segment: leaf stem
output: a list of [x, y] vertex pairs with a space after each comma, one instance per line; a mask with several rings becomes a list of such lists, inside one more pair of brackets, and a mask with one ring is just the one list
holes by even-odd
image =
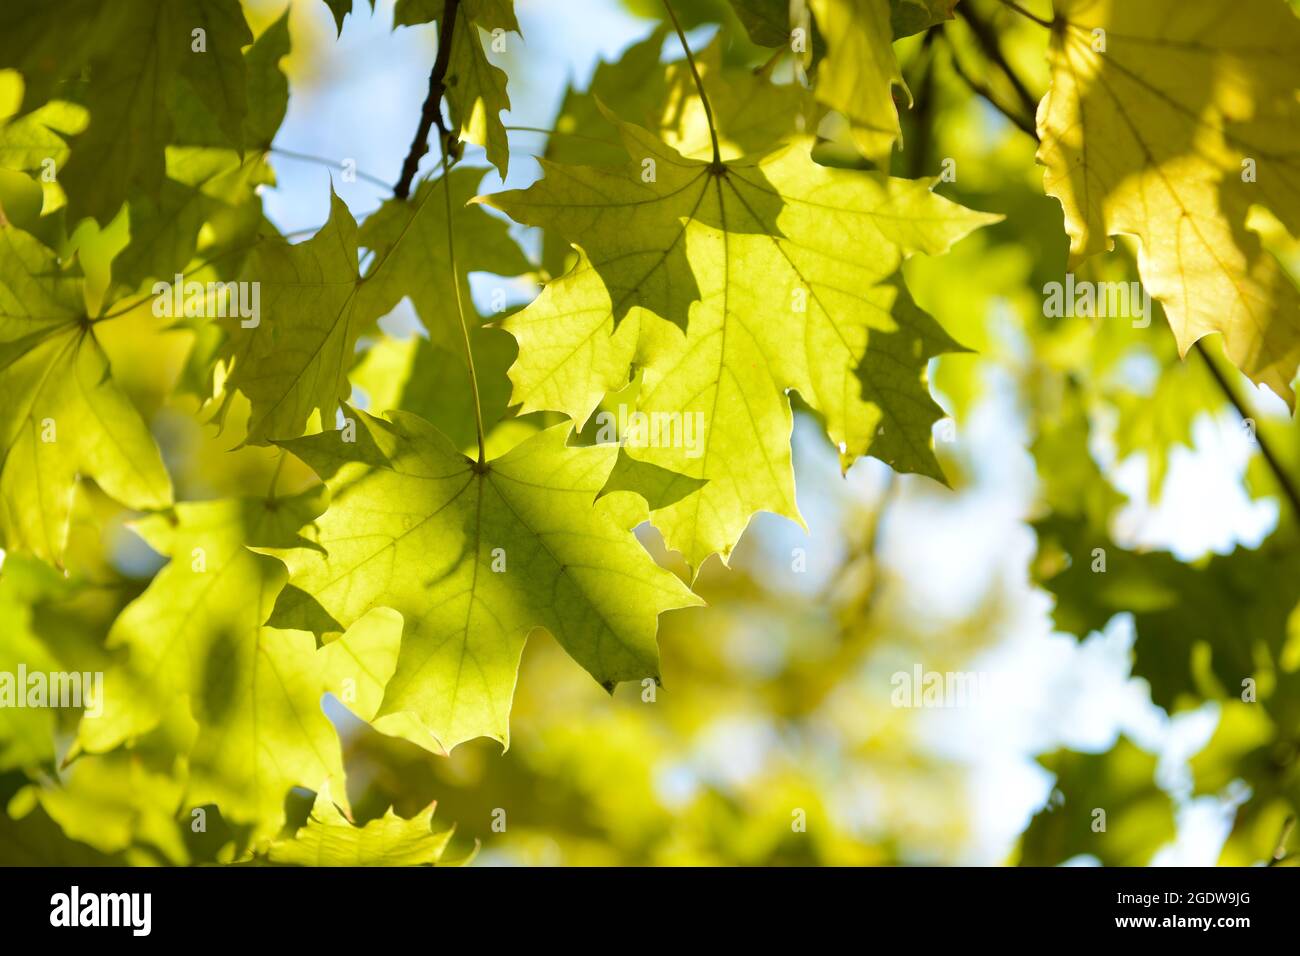
[[445, 0], [439, 31], [438, 45], [435, 60], [430, 75], [427, 95], [422, 107], [421, 118], [414, 139], [403, 164], [400, 178], [393, 190], [395, 196], [403, 200], [407, 198], [420, 160], [428, 151], [428, 139], [431, 128], [436, 124], [439, 131], [444, 162], [450, 146], [451, 135], [444, 122], [441, 110], [441, 102], [446, 90], [445, 80], [450, 60], [459, 0]]
[[548, 136], [565, 136], [589, 141], [602, 144], [609, 145], [610, 141], [602, 138], [585, 134], [554, 129], [538, 127], [509, 125], [502, 127], [508, 132], [522, 132], [540, 134], [544, 134]]
[[716, 170], [721, 170], [723, 166], [720, 156], [719, 142], [713, 112], [692, 52], [690, 48], [683, 30], [669, 0], [663, 0], [663, 4], [676, 31], [684, 51], [707, 118], [712, 143], [713, 165]]
[[[346, 169], [343, 163], [332, 160], [328, 158], [272, 146], [267, 151], [273, 154], [302, 161], [312, 162], [340, 170]], [[354, 169], [356, 176], [390, 192], [394, 191], [385, 180], [368, 173]]]
[[1286, 845], [1296, 822], [1296, 818], [1293, 814], [1286, 817], [1274, 851], [1267, 865], [1271, 867], [1282, 863], [1287, 857]]
[[[1263, 457], [1289, 502], [1296, 517], [1300, 519], [1300, 490], [1261, 429], [1255, 427], [1254, 436]], [[1257, 417], [1251, 410], [1245, 399], [1240, 395], [1214, 357], [1204, 346], [1201, 339], [1194, 344], [1195, 350], [1200, 354], [1216, 384], [1236, 410], [1243, 421], [1257, 422]]]
[[783, 46], [777, 48], [769, 59], [762, 64], [754, 68], [754, 74], [760, 76], [765, 76], [770, 74], [785, 53], [787, 49]]
[[486, 464], [485, 430], [476, 370], [472, 348], [469, 326], [466, 317], [456, 261], [454, 231], [452, 223], [453, 209], [451, 198], [450, 171], [452, 163], [445, 139], [442, 160], [443, 169], [442, 184], [445, 197], [449, 262], [468, 371], [473, 398], [478, 449], [478, 465], [481, 469]]
[[281, 448], [278, 455], [276, 465], [271, 478], [267, 496], [268, 503], [274, 504], [277, 499], [276, 493], [278, 482], [282, 472], [286, 456], [284, 449]]
[[401, 200], [407, 200], [420, 158], [428, 151], [428, 135], [434, 125], [438, 128], [443, 170], [441, 180], [445, 201], [449, 265], [473, 399], [478, 450], [477, 466], [480, 471], [486, 466], [485, 430], [477, 375], [456, 260], [451, 193], [450, 172], [454, 161], [452, 153], [456, 145], [452, 134], [446, 127], [441, 110], [442, 100], [446, 92], [445, 79], [449, 65], [459, 0], [445, 0], [439, 34], [437, 54], [430, 74], [428, 94], [422, 108], [421, 119], [417, 133], [404, 163], [401, 178], [394, 190], [394, 195]]

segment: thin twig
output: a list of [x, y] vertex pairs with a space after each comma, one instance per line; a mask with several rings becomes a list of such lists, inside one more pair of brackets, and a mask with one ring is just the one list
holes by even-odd
[[1003, 5], [1011, 9], [1030, 20], [1046, 28], [1050, 29], [1053, 27], [1053, 23], [1038, 16], [1032, 13], [1012, 0], [999, 0]]
[[931, 119], [933, 115], [934, 81], [936, 49], [933, 44], [934, 31], [926, 31], [915, 71], [919, 75], [919, 79], [915, 77], [909, 85], [915, 90], [914, 105], [911, 115], [916, 134], [910, 138], [904, 156], [908, 169], [908, 175], [912, 178], [919, 178], [925, 173], [932, 141]]
[[[1254, 436], [1265, 461], [1274, 475], [1293, 509], [1296, 516], [1300, 519], [1300, 490], [1263, 432], [1257, 426], [1254, 430]], [[1229, 380], [1214, 358], [1205, 348], [1201, 340], [1197, 340], [1194, 347], [1204, 360], [1206, 365], [1219, 388], [1232, 404], [1243, 421], [1256, 422], [1257, 418]]]
[[1018, 128], [1037, 141], [1038, 136], [1034, 124], [1000, 102], [987, 86], [971, 77], [962, 66], [956, 50], [949, 40], [952, 68], [972, 91], [988, 102]]
[[420, 160], [428, 151], [428, 139], [431, 128], [436, 125], [440, 135], [440, 142], [444, 157], [451, 147], [451, 135], [444, 122], [440, 106], [445, 92], [445, 80], [450, 60], [459, 0], [445, 0], [442, 19], [439, 25], [438, 46], [434, 64], [430, 74], [428, 92], [422, 108], [420, 122], [414, 139], [402, 167], [401, 176], [392, 193], [399, 199], [407, 199]]
[[967, 23], [985, 55], [990, 61], [996, 64], [1012, 86], [1029, 116], [1033, 117], [1037, 114], [1038, 101], [1009, 64], [1000, 48], [996, 33], [991, 26], [980, 18], [965, 4], [959, 4], [957, 10]]

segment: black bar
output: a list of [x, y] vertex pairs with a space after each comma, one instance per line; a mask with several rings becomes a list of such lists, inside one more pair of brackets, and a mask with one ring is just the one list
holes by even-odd
[[[1223, 944], [1261, 932], [1274, 939], [1292, 936], [1300, 893], [1300, 868], [1206, 869], [937, 869], [496, 869], [486, 868], [391, 870], [212, 867], [183, 869], [0, 869], [0, 908], [7, 941], [33, 936], [115, 939], [130, 945], [138, 940], [278, 943], [338, 945], [350, 939], [373, 948], [413, 933], [435, 945], [463, 937], [496, 947], [504, 934], [563, 934], [615, 941], [644, 931], [663, 941], [676, 927], [700, 936], [721, 934], [732, 943], [750, 937], [760, 942], [779, 929], [812, 932], [812, 946], [831, 946], [832, 933], [863, 943], [901, 935], [928, 942], [1039, 941], [1134, 937], [1185, 941], [1194, 934]], [[137, 937], [130, 926], [88, 928], [50, 925], [56, 893], [70, 897], [74, 884], [84, 907], [87, 894], [149, 893], [149, 936]], [[1166, 920], [1211, 920], [1209, 927], [1162, 923]], [[1149, 926], [1117, 925], [1119, 919], [1155, 920]], [[1248, 924], [1227, 926], [1215, 921], [1244, 919]]]

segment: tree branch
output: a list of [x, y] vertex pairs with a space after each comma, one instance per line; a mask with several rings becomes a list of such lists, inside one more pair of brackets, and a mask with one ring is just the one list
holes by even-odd
[[445, 0], [442, 19], [439, 25], [439, 36], [436, 57], [430, 74], [428, 92], [422, 108], [420, 122], [414, 139], [402, 167], [401, 176], [393, 191], [398, 199], [407, 199], [420, 160], [428, 151], [428, 139], [431, 128], [436, 125], [439, 131], [442, 150], [446, 153], [452, 149], [451, 134], [445, 125], [441, 110], [441, 102], [446, 90], [445, 79], [449, 65], [456, 20], [458, 13], [459, 0]]

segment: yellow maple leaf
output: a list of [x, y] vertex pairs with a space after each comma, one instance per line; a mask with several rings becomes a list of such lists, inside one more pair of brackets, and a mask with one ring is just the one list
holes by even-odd
[[1112, 247], [1111, 236], [1128, 235], [1137, 239], [1139, 271], [1147, 291], [1162, 303], [1182, 354], [1207, 333], [1222, 332], [1227, 354], [1243, 372], [1295, 404], [1291, 383], [1300, 359], [1300, 292], [1258, 236], [1244, 225], [1252, 205], [1267, 208], [1295, 235], [1300, 230], [1300, 20], [1282, 0], [1239, 0], [1230, 4], [1200, 0], [1056, 0], [1050, 50], [1051, 86], [1038, 111], [1039, 162], [1046, 166], [1045, 189], [1062, 203], [1074, 262]]

